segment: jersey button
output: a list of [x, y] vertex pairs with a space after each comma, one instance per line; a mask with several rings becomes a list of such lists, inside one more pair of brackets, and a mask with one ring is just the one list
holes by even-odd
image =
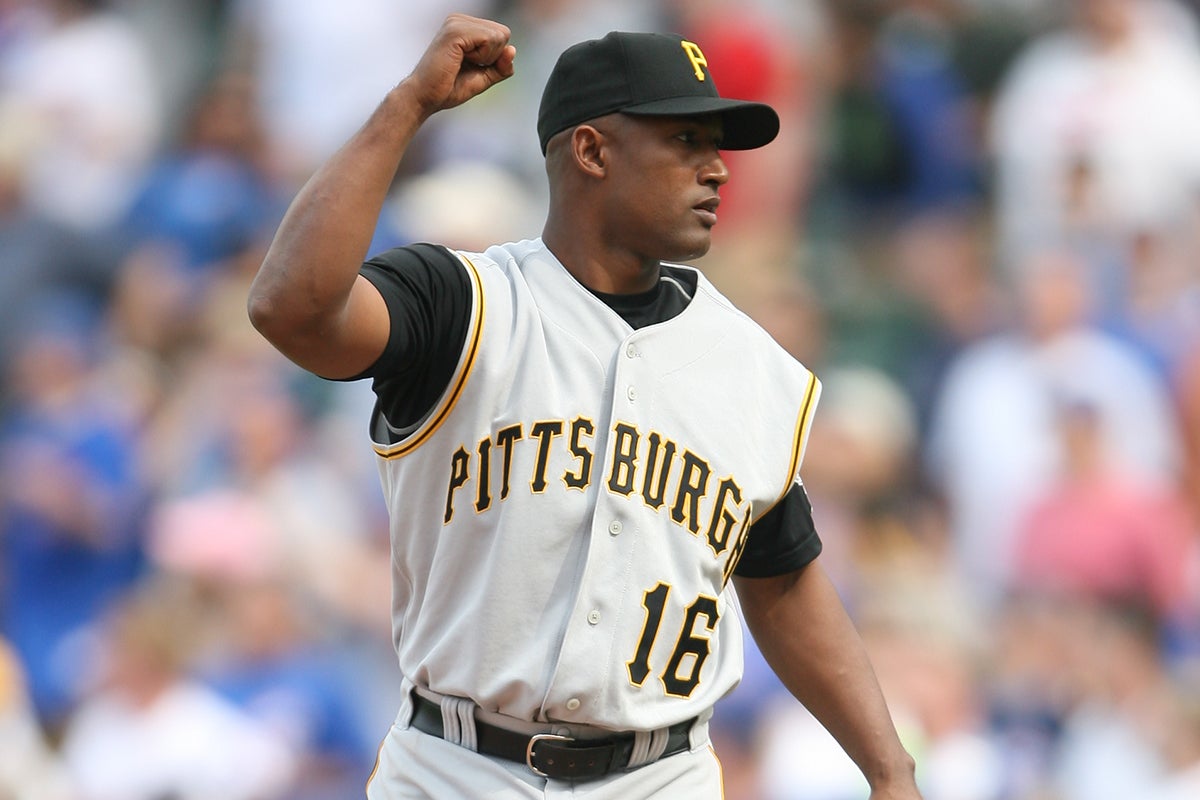
[[588, 613], [587, 618], [589, 624], [594, 625], [599, 624], [601, 617], [600, 611], [593, 609]]
[[627, 389], [627, 396], [630, 401], [635, 401], [637, 394], [636, 390], [634, 386], [629, 386]]
[[566, 708], [571, 711], [575, 711], [580, 707], [581, 703], [579, 699], [575, 698], [570, 698], [566, 703]]
[[625, 352], [628, 358], [636, 358], [638, 354], [636, 347], [631, 343], [627, 345]]
[[623, 523], [619, 520], [614, 520], [609, 523], [608, 529], [611, 535], [618, 535], [622, 532], [623, 528]]

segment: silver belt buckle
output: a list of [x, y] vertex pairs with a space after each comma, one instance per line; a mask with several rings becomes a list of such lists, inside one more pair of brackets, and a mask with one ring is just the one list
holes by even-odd
[[566, 742], [572, 742], [576, 740], [571, 737], [554, 734], [544, 733], [539, 733], [530, 737], [526, 752], [526, 764], [531, 771], [537, 776], [547, 778], [552, 777], [536, 767], [533, 762], [534, 756], [534, 748], [539, 741], [548, 740], [554, 740]]

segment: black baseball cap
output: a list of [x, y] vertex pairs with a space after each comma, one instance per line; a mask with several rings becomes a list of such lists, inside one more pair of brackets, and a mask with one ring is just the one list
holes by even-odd
[[604, 37], [575, 44], [561, 54], [545, 86], [538, 115], [537, 129], [543, 155], [552, 136], [572, 126], [612, 113], [653, 116], [685, 116], [720, 113], [724, 130], [722, 149], [743, 150], [758, 148], [774, 140], [779, 130], [779, 117], [773, 108], [762, 103], [720, 97], [701, 49], [694, 43], [674, 34], [613, 32]]

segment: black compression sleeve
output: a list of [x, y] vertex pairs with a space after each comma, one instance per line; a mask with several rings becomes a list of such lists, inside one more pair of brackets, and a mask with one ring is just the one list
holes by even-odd
[[822, 549], [822, 543], [815, 529], [810, 501], [802, 484], [796, 481], [782, 501], [751, 525], [746, 545], [734, 573], [744, 577], [770, 577], [799, 569], [817, 558]]
[[371, 259], [363, 265], [361, 272], [381, 293], [389, 310], [391, 329], [388, 344], [378, 360], [357, 378], [372, 378], [380, 409], [391, 426], [401, 429], [420, 422], [438, 400], [451, 379], [468, 330], [472, 304], [471, 284], [465, 268], [457, 257], [443, 247], [426, 244], [416, 244], [390, 250]]

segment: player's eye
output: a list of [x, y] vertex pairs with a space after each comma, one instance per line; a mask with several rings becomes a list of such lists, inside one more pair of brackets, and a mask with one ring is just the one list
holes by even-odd
[[700, 146], [708, 147], [712, 146], [719, 149], [723, 142], [723, 136], [718, 133], [696, 128], [693, 128], [678, 132], [674, 138], [691, 147]]

